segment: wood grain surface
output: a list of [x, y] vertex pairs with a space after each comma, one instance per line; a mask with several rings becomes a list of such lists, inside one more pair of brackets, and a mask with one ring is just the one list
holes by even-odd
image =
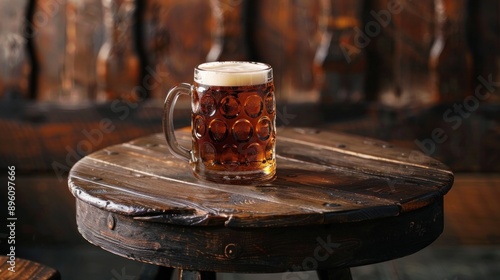
[[[104, 149], [82, 159], [70, 170], [69, 187], [76, 199], [77, 225], [82, 236], [90, 242], [118, 255], [143, 262], [186, 270], [224, 272], [277, 272], [310, 270], [331, 271], [393, 259], [413, 253], [432, 243], [443, 231], [443, 197], [450, 189], [454, 178], [453, 173], [444, 165], [415, 151], [404, 150], [381, 141], [306, 128], [283, 128], [278, 130], [277, 155], [277, 178], [269, 183], [253, 185], [230, 185], [201, 181], [193, 176], [189, 164], [174, 157], [169, 153], [162, 135], [156, 134]], [[188, 128], [177, 131], [180, 144], [189, 146], [191, 136]]]
[[15, 279], [18, 280], [30, 280], [34, 279], [39, 280], [57, 280], [61, 279], [60, 275], [58, 271], [52, 268], [39, 263], [16, 257], [15, 260], [15, 266], [12, 268], [14, 271], [8, 269], [12, 266], [7, 262], [11, 259], [6, 256], [0, 256], [0, 279], [5, 280]]
[[[157, 134], [107, 148], [89, 155], [77, 163], [71, 171], [69, 180], [70, 190], [78, 199], [104, 210], [132, 216], [138, 219], [184, 225], [224, 225], [230, 227], [250, 227], [325, 224], [335, 222], [350, 222], [392, 216], [429, 205], [448, 191], [453, 181], [453, 173], [439, 162], [418, 152], [399, 149], [384, 142], [336, 133], [309, 129], [297, 129], [286, 128], [278, 130], [277, 157], [277, 177], [273, 182], [261, 185], [237, 186], [200, 181], [193, 176], [188, 163], [177, 159], [169, 153], [162, 135]], [[178, 138], [181, 145], [189, 146], [190, 135], [187, 130], [178, 131]]]

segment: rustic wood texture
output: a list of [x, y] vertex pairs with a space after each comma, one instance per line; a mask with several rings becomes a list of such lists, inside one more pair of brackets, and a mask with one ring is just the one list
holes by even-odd
[[0, 279], [5, 280], [34, 280], [32, 279], [41, 280], [57, 280], [61, 279], [60, 275], [58, 271], [50, 267], [45, 266], [39, 263], [20, 258], [16, 258], [15, 263], [15, 272], [10, 271], [7, 269], [11, 266], [6, 262], [10, 259], [6, 256], [0, 256]]
[[[163, 137], [157, 134], [109, 147], [83, 158], [70, 171], [69, 188], [77, 200], [77, 221], [80, 233], [90, 242], [119, 255], [145, 262], [191, 270], [227, 272], [277, 272], [291, 270], [304, 270], [327, 269], [373, 263], [406, 255], [419, 250], [434, 241], [443, 230], [443, 195], [447, 193], [453, 182], [453, 174], [445, 165], [418, 152], [398, 148], [381, 141], [319, 130], [283, 128], [278, 130], [277, 158], [278, 164], [277, 178], [272, 182], [260, 185], [239, 186], [211, 183], [197, 180], [192, 174], [188, 164], [173, 157], [167, 150]], [[178, 130], [178, 141], [187, 147], [191, 141], [189, 129]], [[331, 246], [321, 247], [324, 242]]]

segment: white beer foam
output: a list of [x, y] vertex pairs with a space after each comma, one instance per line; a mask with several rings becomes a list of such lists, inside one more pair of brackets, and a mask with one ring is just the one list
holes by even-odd
[[226, 62], [210, 62], [199, 65], [195, 71], [195, 81], [200, 84], [208, 85], [229, 86], [241, 86], [262, 84], [266, 83], [272, 79], [272, 70], [270, 66], [266, 64], [254, 62], [224, 61]]

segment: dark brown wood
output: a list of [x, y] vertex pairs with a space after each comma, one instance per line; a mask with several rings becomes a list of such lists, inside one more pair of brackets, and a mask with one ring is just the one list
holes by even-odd
[[319, 280], [352, 280], [352, 276], [349, 268], [343, 268], [345, 269], [333, 270], [320, 270], [317, 272]]
[[[71, 191], [77, 199], [77, 222], [80, 233], [90, 242], [121, 256], [149, 263], [195, 271], [237, 272], [274, 272], [312, 270], [329, 270], [373, 263], [408, 255], [421, 249], [434, 241], [443, 231], [443, 198], [453, 183], [453, 173], [441, 163], [416, 151], [401, 149], [381, 141], [313, 129], [284, 128], [278, 130], [277, 158], [278, 162], [277, 178], [271, 183], [245, 186], [218, 184], [198, 180], [192, 174], [188, 164], [173, 157], [167, 150], [163, 137], [157, 134], [103, 149], [80, 160], [70, 172], [69, 185]], [[190, 142], [190, 131], [184, 129], [177, 132], [179, 142], [187, 147]]]
[[78, 228], [83, 237], [92, 243], [118, 255], [139, 261], [160, 265], [198, 271], [236, 272], [279, 272], [337, 268], [364, 265], [392, 259], [413, 253], [432, 243], [442, 233], [443, 225], [442, 199], [426, 207], [396, 216], [360, 222], [335, 223], [324, 225], [296, 226], [292, 227], [251, 227], [235, 228], [220, 226], [183, 226], [139, 220], [127, 215], [111, 213], [77, 200], [77, 220]]
[[7, 262], [10, 261], [10, 257], [6, 256], [0, 256], [0, 279], [5, 280], [30, 280], [34, 279], [41, 280], [57, 280], [61, 279], [60, 275], [58, 271], [50, 267], [43, 265], [39, 263], [16, 257], [14, 263], [15, 261], [15, 266], [12, 268], [11, 264]]
[[[140, 219], [184, 225], [223, 225], [233, 227], [291, 226], [360, 220], [391, 216], [428, 205], [447, 192], [453, 181], [453, 174], [441, 163], [416, 151], [401, 149], [381, 141], [316, 130], [286, 128], [279, 130], [279, 142], [277, 148], [278, 166], [277, 179], [268, 184], [244, 187], [209, 183], [196, 179], [191, 173], [188, 163], [179, 160], [168, 153], [163, 137], [159, 134], [104, 149], [84, 158], [75, 165], [70, 174], [70, 189], [75, 196], [87, 203], [111, 211], [134, 216], [136, 220]], [[187, 130], [179, 131], [179, 142], [187, 146], [190, 141], [190, 135]]]

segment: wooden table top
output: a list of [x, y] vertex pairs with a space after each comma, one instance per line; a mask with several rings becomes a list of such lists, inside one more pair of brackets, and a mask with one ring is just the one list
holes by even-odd
[[[332, 132], [299, 128], [280, 128], [277, 133], [277, 178], [269, 183], [243, 186], [212, 183], [195, 179], [188, 163], [176, 158], [168, 152], [163, 135], [155, 134], [98, 151], [83, 158], [70, 170], [69, 187], [76, 199], [78, 230], [88, 241], [116, 254], [139, 261], [185, 270], [220, 272], [247, 272], [254, 273], [311, 270], [324, 271], [317, 275], [335, 275], [336, 271], [347, 271], [349, 267], [379, 262], [411, 254], [431, 244], [443, 231], [443, 197], [450, 189], [454, 178], [453, 173], [441, 163], [419, 152], [401, 149], [381, 141]], [[191, 136], [189, 129], [177, 130], [179, 144], [190, 146]]]
[[[419, 152], [402, 149], [381, 141], [333, 132], [299, 128], [278, 128], [277, 153], [277, 179], [267, 184], [245, 186], [218, 184], [199, 180], [194, 177], [187, 162], [177, 159], [168, 152], [163, 135], [156, 134], [104, 149], [82, 159], [71, 170], [69, 181], [70, 190], [79, 200], [104, 210], [130, 216], [137, 220], [144, 220], [183, 225], [223, 225], [227, 227], [273, 227], [307, 225], [359, 221], [393, 216], [429, 205], [448, 191], [453, 183], [453, 174], [445, 165]], [[179, 143], [188, 147], [190, 143], [190, 132], [186, 129], [177, 131]]]

